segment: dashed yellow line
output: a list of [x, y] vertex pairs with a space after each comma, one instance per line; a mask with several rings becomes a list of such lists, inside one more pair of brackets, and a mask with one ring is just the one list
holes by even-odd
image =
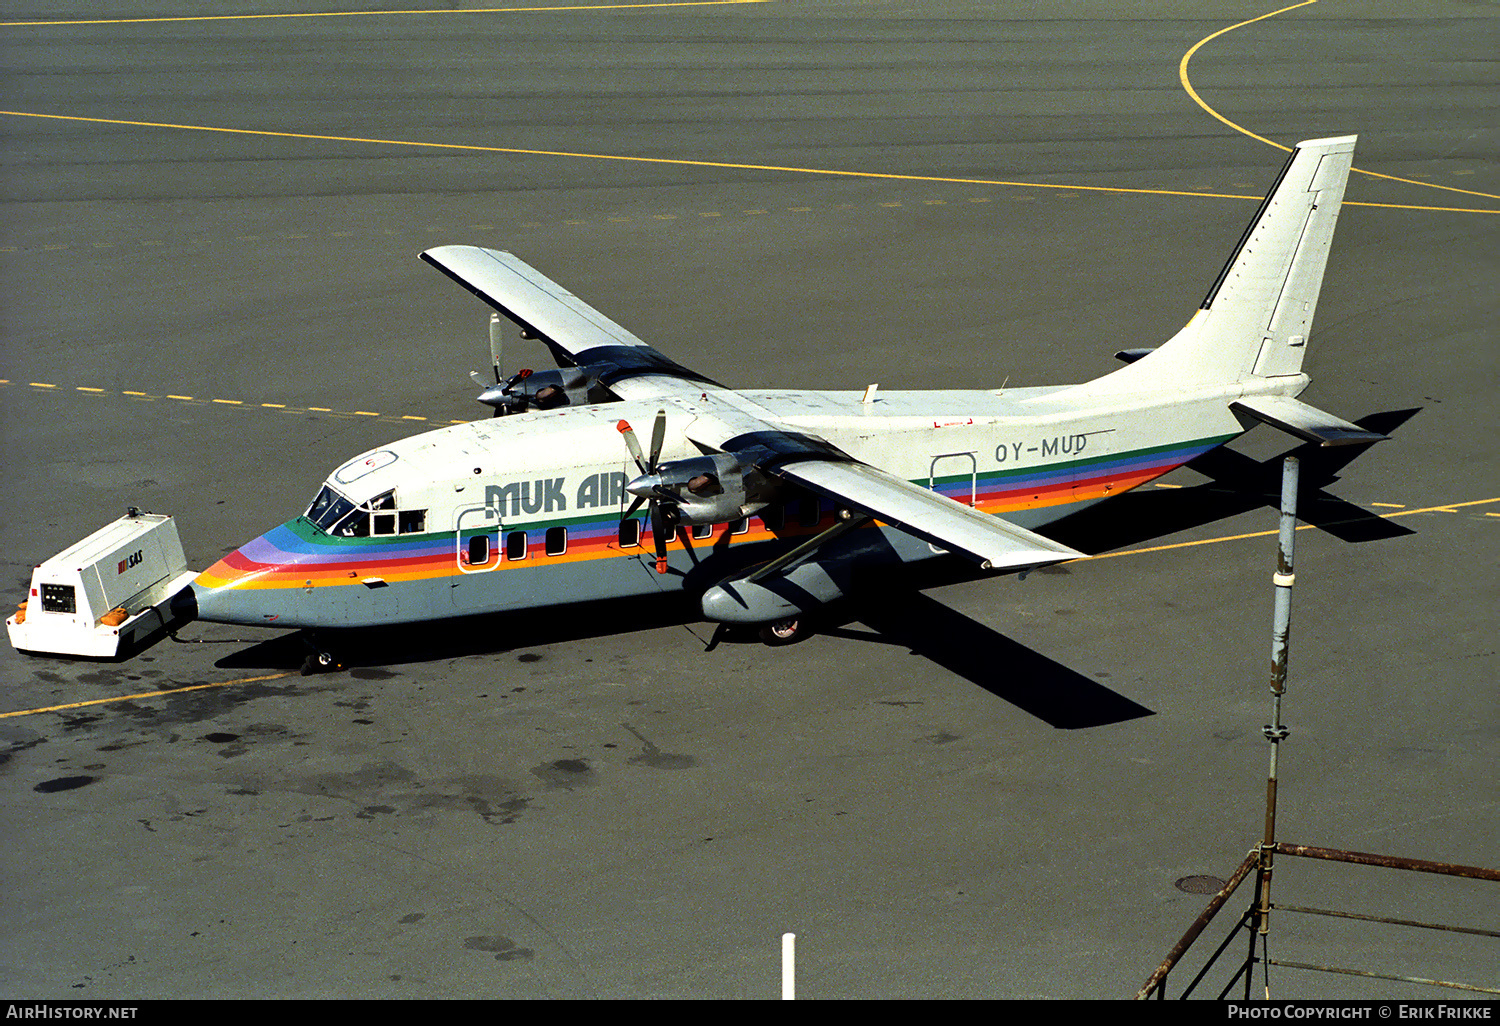
[[292, 675], [290, 671], [275, 674], [237, 679], [223, 682], [185, 686], [178, 688], [76, 702], [53, 706], [6, 712], [0, 712], [0, 719], [31, 715], [42, 713], [63, 711], [97, 705], [175, 695], [193, 691], [239, 685], [283, 678]]
[[[1303, 0], [1298, 3], [1229, 26], [1213, 33], [1194, 44], [1183, 56], [1179, 64], [1179, 78], [1184, 89], [1199, 106], [1217, 120], [1238, 132], [1274, 148], [1290, 153], [1291, 148], [1261, 136], [1228, 119], [1206, 103], [1193, 87], [1187, 72], [1189, 62], [1195, 53], [1207, 43], [1234, 30], [1317, 2], [1317, 0]], [[1500, 199], [1500, 195], [1468, 190], [1373, 172], [1354, 166], [1352, 171], [1373, 177], [1491, 199]], [[1345, 205], [1376, 206], [1387, 206], [1399, 209], [1448, 209], [1444, 208], [1408, 207], [1401, 205], [1345, 202]], [[1462, 211], [1467, 212], [1500, 212], [1496, 211]]]
[[[290, 407], [286, 404], [266, 402], [255, 404], [243, 400], [222, 398], [201, 400], [189, 395], [169, 395], [158, 397], [142, 391], [132, 390], [119, 390], [118, 395], [138, 400], [151, 400], [162, 398], [197, 404], [215, 404], [232, 407], [256, 407], [293, 413], [311, 412], [326, 413], [342, 417], [374, 417], [395, 421], [428, 422], [430, 417], [417, 415], [388, 415], [375, 411], [356, 410], [342, 412], [323, 407]], [[100, 396], [113, 394], [110, 390], [92, 386], [71, 386], [73, 391]], [[35, 389], [56, 390], [62, 387], [54, 383], [40, 382], [26, 382], [27, 386]], [[0, 386], [11, 384], [10, 379], [0, 379]], [[455, 420], [450, 423], [467, 423], [463, 420]]]
[[728, 5], [772, 2], [772, 0], [675, 0], [670, 2], [587, 5], [463, 9], [425, 9], [381, 10], [186, 16], [0, 22], [0, 27], [34, 27], [88, 25], [298, 19], [349, 17], [460, 15], [610, 10]]

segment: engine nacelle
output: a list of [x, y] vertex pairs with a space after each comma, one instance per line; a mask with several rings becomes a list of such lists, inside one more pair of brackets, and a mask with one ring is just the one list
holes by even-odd
[[478, 397], [478, 401], [494, 408], [502, 414], [520, 413], [533, 409], [547, 410], [561, 407], [611, 401], [613, 397], [599, 381], [600, 375], [611, 368], [607, 365], [595, 366], [587, 365], [535, 372], [526, 372], [507, 382], [486, 388]]
[[726, 523], [751, 515], [768, 505], [773, 499], [774, 483], [755, 467], [756, 453], [719, 453], [662, 463], [654, 474], [641, 475], [628, 483], [625, 488], [633, 495], [656, 499], [664, 503], [673, 523], [685, 525], [696, 525]]

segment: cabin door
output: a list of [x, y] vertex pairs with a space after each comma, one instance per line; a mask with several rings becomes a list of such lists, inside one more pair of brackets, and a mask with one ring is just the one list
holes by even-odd
[[502, 525], [498, 509], [493, 506], [480, 506], [460, 510], [457, 515], [456, 532], [456, 560], [458, 569], [464, 574], [476, 574], [494, 570], [499, 566], [501, 559], [501, 537]]
[[[973, 508], [976, 502], [977, 462], [973, 452], [936, 455], [930, 464], [929, 488], [957, 502]], [[934, 552], [947, 552], [944, 548], [929, 544], [930, 550]]]

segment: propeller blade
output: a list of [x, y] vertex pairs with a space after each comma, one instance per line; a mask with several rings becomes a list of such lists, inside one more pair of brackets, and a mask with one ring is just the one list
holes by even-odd
[[650, 472], [654, 472], [657, 467], [665, 435], [666, 421], [666, 415], [665, 410], [661, 408], [658, 412], [653, 428], [650, 456]]
[[656, 569], [659, 574], [665, 574], [667, 567], [666, 555], [667, 539], [666, 531], [667, 526], [665, 514], [659, 502], [652, 501], [650, 505], [653, 537], [655, 546], [656, 562]]
[[638, 466], [642, 474], [651, 473], [639, 442], [632, 428], [628, 422], [622, 419], [617, 424], [617, 429], [622, 435], [632, 457]]
[[501, 383], [501, 370], [503, 323], [498, 313], [492, 313], [489, 322], [489, 335], [495, 383]]
[[637, 497], [631, 504], [622, 516], [621, 520], [628, 520], [633, 516], [646, 501], [646, 497]]

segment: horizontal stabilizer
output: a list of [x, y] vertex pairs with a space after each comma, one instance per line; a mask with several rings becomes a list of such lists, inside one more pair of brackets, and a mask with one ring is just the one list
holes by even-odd
[[973, 557], [987, 569], [1017, 569], [1051, 564], [1085, 556], [1078, 551], [866, 464], [853, 462], [803, 461], [774, 468], [775, 473], [943, 548]]
[[1370, 443], [1386, 439], [1386, 435], [1368, 430], [1290, 397], [1272, 395], [1249, 397], [1234, 401], [1232, 407], [1304, 440], [1326, 447], [1331, 446]]

